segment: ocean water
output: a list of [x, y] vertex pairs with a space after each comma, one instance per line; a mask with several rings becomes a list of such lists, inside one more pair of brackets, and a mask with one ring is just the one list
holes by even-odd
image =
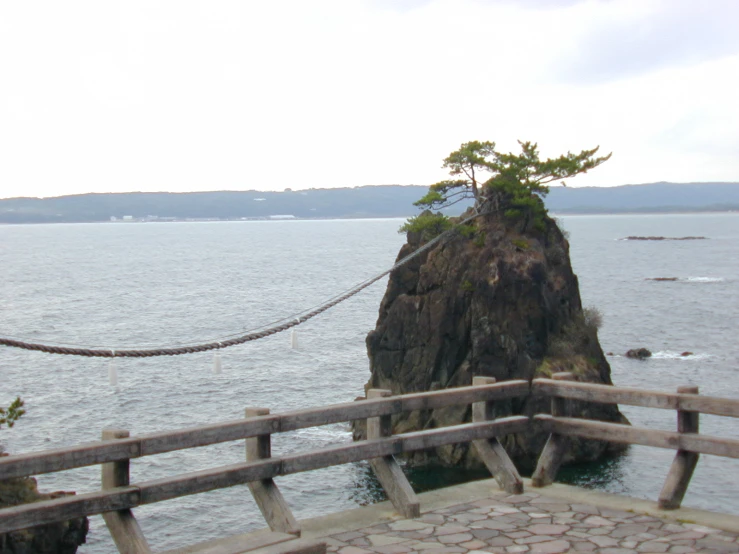
[[[192, 344], [249, 330], [307, 309], [391, 266], [405, 238], [396, 232], [402, 220], [369, 220], [0, 226], [0, 334], [29, 340], [109, 348]], [[240, 418], [246, 407], [266, 407], [275, 412], [350, 400], [361, 394], [369, 374], [364, 339], [374, 326], [385, 285], [384, 280], [297, 329], [298, 348], [293, 349], [289, 332], [223, 351], [223, 373], [213, 374], [213, 353], [140, 360], [117, 360], [118, 387], [108, 384], [108, 360], [57, 356], [0, 348], [0, 405], [21, 394], [29, 411], [13, 429], [0, 429], [0, 442], [13, 454], [98, 440], [103, 427], [125, 428], [134, 435]], [[739, 310], [739, 214], [702, 214], [688, 215], [566, 216], [559, 219], [570, 235], [572, 263], [579, 278], [584, 305], [597, 307], [603, 314], [600, 342], [609, 353], [614, 383], [663, 390], [694, 384], [705, 394], [739, 398], [739, 345], [735, 339]], [[155, 551], [263, 527], [263, 520], [246, 487], [237, 487], [136, 508], [135, 513]], [[278, 483], [298, 519], [339, 511], [383, 497], [364, 462], [280, 478]], [[571, 482], [656, 500], [674, 452], [633, 446], [624, 456], [598, 464], [569, 468], [562, 476]], [[702, 456], [684, 504], [739, 514], [738, 461]], [[145, 458], [132, 462], [132, 480], [147, 480], [244, 460], [242, 441]], [[276, 453], [301, 451], [350, 441], [348, 425], [332, 425], [273, 437]], [[39, 477], [41, 489], [86, 492], [99, 488], [99, 469], [95, 467]], [[675, 412], [623, 407], [633, 424], [674, 430]], [[95, 516], [83, 553], [116, 552], [100, 517]], [[739, 439], [733, 419], [701, 416], [701, 432]], [[416, 472], [410, 478], [421, 488], [464, 477], [457, 472]], [[707, 236], [709, 240], [645, 242], [617, 240], [630, 235]], [[655, 352], [654, 358], [641, 362], [622, 357], [624, 351], [641, 345]], [[650, 281], [656, 277], [677, 277], [678, 281]]]

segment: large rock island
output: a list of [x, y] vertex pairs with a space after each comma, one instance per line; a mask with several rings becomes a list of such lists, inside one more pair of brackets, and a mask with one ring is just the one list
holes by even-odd
[[[539, 196], [533, 194], [523, 203], [504, 189], [488, 186], [478, 207], [479, 215], [456, 229], [429, 250], [391, 273], [375, 329], [367, 337], [371, 376], [366, 388], [390, 389], [394, 395], [470, 385], [474, 376], [490, 376], [500, 381], [550, 376], [553, 372], [572, 371], [578, 381], [611, 384], [610, 368], [596, 336], [600, 315], [595, 310], [583, 310], [576, 276], [570, 264], [568, 241], [554, 220], [547, 215]], [[394, 433], [438, 427], [471, 421], [470, 407], [454, 407], [399, 415], [393, 421]], [[407, 460], [411, 465], [438, 464], [446, 466], [474, 467], [481, 464], [468, 444], [460, 444], [414, 454]], [[547, 436], [531, 432], [507, 437], [502, 442], [518, 467], [524, 471], [533, 469]], [[498, 403], [495, 416], [549, 412], [548, 400], [529, 398]], [[573, 443], [566, 461], [587, 461], [597, 459], [610, 449], [606, 442], [578, 440]], [[615, 422], [625, 421], [616, 406], [577, 404], [573, 415]], [[430, 233], [410, 231], [397, 259], [411, 254], [428, 239]], [[471, 209], [453, 224], [476, 213]], [[355, 437], [362, 437], [363, 430], [356, 426]]]

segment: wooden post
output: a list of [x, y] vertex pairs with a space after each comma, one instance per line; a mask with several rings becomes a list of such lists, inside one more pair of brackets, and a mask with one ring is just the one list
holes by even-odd
[[[152, 551], [139, 525], [130, 509], [102, 513], [107, 527], [120, 554], [150, 554]], [[130, 485], [129, 460], [101, 464], [102, 472], [102, 489], [108, 489], [119, 487], [126, 487]], [[116, 429], [105, 429], [102, 433], [102, 440], [109, 440], [124, 439], [130, 436], [129, 431]]]
[[[483, 440], [474, 440], [473, 444], [481, 459], [499, 484], [500, 488], [511, 494], [523, 494], [523, 482], [515, 466], [508, 455], [505, 449], [496, 437]], [[494, 419], [494, 401], [474, 402], [472, 408], [472, 422], [478, 422], [488, 421]], [[473, 386], [491, 385], [496, 382], [495, 378], [475, 376], [472, 381]]]
[[[388, 497], [400, 514], [407, 518], [413, 518], [420, 517], [420, 503], [405, 475], [393, 456], [389, 455], [378, 458], [370, 459], [370, 465]], [[392, 436], [392, 424], [391, 415], [367, 418], [367, 439], [371, 440]], [[367, 399], [392, 396], [391, 391], [382, 389], [370, 389], [367, 393]]]
[[[248, 486], [267, 523], [272, 531], [287, 533], [299, 536], [301, 535], [301, 529], [280, 491], [273, 479], [269, 478], [258, 481], [249, 482]], [[271, 435], [267, 434], [246, 439], [246, 461], [254, 461], [271, 458]], [[266, 408], [247, 408], [245, 414], [247, 418], [269, 415], [270, 411]]]
[[[678, 450], [673, 461], [659, 497], [659, 507], [666, 510], [670, 510], [679, 508], [686, 492], [699, 458], [699, 454], [682, 450]], [[679, 433], [699, 433], [699, 412], [684, 411], [678, 408], [677, 415], [677, 427]], [[677, 394], [699, 394], [699, 387], [678, 387]]]
[[[534, 487], [542, 487], [552, 484], [562, 463], [565, 454], [569, 445], [569, 441], [567, 437], [552, 432], [549, 437], [539, 458], [531, 480]], [[551, 403], [552, 416], [557, 417], [565, 417], [569, 415], [569, 405], [566, 399], [552, 396]], [[567, 372], [560, 372], [552, 375], [552, 379], [557, 380], [561, 380], [574, 381], [574, 374]]]

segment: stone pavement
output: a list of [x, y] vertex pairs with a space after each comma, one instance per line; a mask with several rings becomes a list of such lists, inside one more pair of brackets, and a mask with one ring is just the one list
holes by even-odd
[[327, 535], [328, 550], [340, 554], [424, 554], [541, 553], [590, 552], [606, 554], [651, 553], [739, 552], [739, 534], [692, 523], [673, 521], [631, 511], [600, 507], [585, 503], [572, 503], [572, 499], [548, 495], [534, 492], [513, 496], [500, 492], [489, 497], [432, 510], [413, 520], [388, 521], [349, 531]]

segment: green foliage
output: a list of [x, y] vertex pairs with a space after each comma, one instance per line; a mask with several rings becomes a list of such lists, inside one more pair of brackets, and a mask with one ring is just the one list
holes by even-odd
[[[504, 154], [495, 150], [495, 142], [471, 141], [463, 144], [443, 160], [442, 167], [448, 169], [450, 176], [465, 178], [440, 181], [430, 186], [428, 193], [413, 204], [424, 209], [441, 209], [449, 207], [464, 199], [474, 198], [477, 211], [502, 211], [505, 217], [514, 220], [526, 217], [524, 229], [530, 226], [541, 232], [546, 230], [546, 209], [542, 199], [548, 192], [548, 183], [571, 177], [594, 168], [610, 158], [610, 154], [603, 157], [595, 157], [598, 147], [575, 154], [569, 152], [556, 158], [541, 160], [536, 143], [518, 141], [522, 152]], [[435, 237], [452, 226], [446, 215], [425, 213], [411, 218], [401, 227], [400, 232], [420, 232], [425, 240]], [[471, 237], [475, 231], [460, 229], [464, 236]]]
[[8, 408], [4, 408], [0, 407], [0, 429], [2, 425], [6, 425], [10, 428], [12, 428], [17, 420], [23, 415], [25, 414], [25, 410], [23, 409], [24, 403], [19, 396], [10, 405]]
[[564, 226], [562, 220], [558, 218], [552, 217], [553, 220], [565, 239], [569, 241], [570, 237], [570, 233], [569, 232]]
[[597, 374], [598, 368], [597, 360], [591, 357], [587, 357], [570, 351], [566, 356], [550, 355], [544, 358], [541, 363], [535, 370], [534, 377], [543, 377], [550, 378], [554, 373], [565, 372], [571, 372], [574, 376], [584, 378], [595, 373]]
[[461, 284], [460, 289], [466, 292], [474, 292], [475, 288], [475, 286], [468, 280], [464, 280]]
[[476, 233], [476, 229], [473, 225], [467, 224], [462, 225], [458, 225], [456, 228], [461, 235], [466, 238], [470, 238]]
[[[577, 314], [573, 314], [572, 318], [561, 330], [556, 336], [551, 336], [549, 342], [548, 353], [552, 358], [569, 359], [586, 349], [586, 345], [597, 333], [602, 324], [603, 316], [600, 310], [594, 307], [587, 307]], [[598, 360], [594, 358], [584, 360], [589, 367], [598, 368]]]
[[552, 159], [540, 160], [537, 143], [519, 141], [521, 154], [508, 153], [504, 154], [495, 150], [495, 142], [472, 141], [463, 144], [443, 160], [443, 167], [449, 170], [450, 176], [465, 176], [463, 179], [441, 181], [431, 186], [427, 195], [415, 203], [419, 207], [434, 209], [445, 208], [467, 198], [474, 198], [478, 207], [484, 204], [494, 190], [508, 198], [514, 207], [533, 209], [540, 213], [544, 208], [539, 197], [537, 204], [528, 199], [534, 196], [544, 197], [548, 192], [547, 184], [587, 172], [609, 159], [610, 155], [603, 157], [594, 157], [599, 149], [583, 150], [578, 154], [568, 153]]
[[399, 228], [399, 233], [420, 233], [422, 240], [428, 241], [449, 229], [452, 227], [452, 221], [446, 216], [437, 212], [436, 214], [427, 211], [415, 216], [409, 218], [404, 225]]
[[512, 240], [512, 243], [518, 248], [522, 250], [528, 250], [530, 246], [528, 241], [524, 239], [518, 238]]
[[451, 153], [448, 157], [443, 160], [443, 168], [448, 169], [451, 176], [464, 175], [476, 198], [478, 194], [478, 173], [482, 171], [490, 171], [496, 154], [495, 149], [495, 143], [487, 141], [483, 142], [477, 141], [471, 141], [461, 145], [460, 149]]
[[465, 180], [447, 180], [436, 183], [430, 186], [429, 191], [426, 195], [414, 203], [414, 205], [422, 208], [439, 209], [449, 207], [469, 197], [470, 193], [467, 188], [469, 182]]
[[486, 234], [483, 232], [479, 232], [473, 240], [473, 244], [479, 248], [483, 248], [485, 244]]
[[536, 368], [535, 372], [534, 377], [538, 377], [551, 378], [552, 374], [557, 371], [553, 371], [553, 364], [550, 358], [544, 358], [541, 364]]
[[583, 319], [586, 326], [591, 328], [596, 331], [601, 328], [603, 321], [603, 316], [602, 312], [598, 308], [590, 306], [583, 309]]

